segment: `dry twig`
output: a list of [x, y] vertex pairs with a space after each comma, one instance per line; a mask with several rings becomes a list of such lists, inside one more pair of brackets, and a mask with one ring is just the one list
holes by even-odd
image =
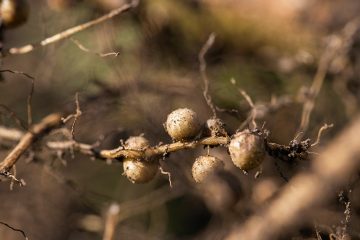
[[[89, 156], [107, 160], [111, 159], [114, 160], [121, 160], [124, 158], [148, 159], [154, 156], [162, 156], [169, 153], [187, 149], [192, 149], [201, 146], [227, 146], [230, 141], [230, 137], [213, 136], [209, 137], [205, 137], [194, 141], [182, 142], [177, 142], [159, 145], [140, 150], [126, 149], [122, 146], [114, 149], [106, 150], [97, 150], [94, 145], [78, 142], [72, 139], [67, 141], [49, 141], [45, 144], [49, 149], [58, 151], [70, 150], [74, 150]], [[308, 160], [308, 150], [311, 146], [307, 140], [292, 146], [286, 146], [275, 143], [267, 142], [267, 151], [269, 155], [282, 160], [290, 162], [296, 160]], [[0, 126], [0, 139], [3, 139], [13, 141], [18, 141], [25, 133], [15, 129], [8, 129]]]
[[316, 99], [321, 89], [329, 67], [335, 57], [339, 54], [346, 52], [357, 29], [356, 27], [348, 28], [349, 24], [358, 24], [358, 20], [353, 21], [346, 25], [341, 36], [333, 35], [329, 37], [328, 42], [323, 54], [320, 59], [317, 71], [315, 75], [311, 86], [309, 90], [309, 95], [305, 101], [303, 107], [301, 122], [299, 128], [297, 132], [300, 133], [300, 141], [308, 128], [311, 114], [314, 108]]
[[[184, 149], [191, 149], [203, 145], [209, 145], [213, 146], [222, 145], [226, 146], [229, 143], [230, 139], [229, 137], [206, 137], [195, 141], [183, 142], [176, 142], [168, 144], [164, 144], [152, 147], [147, 148], [143, 150], [138, 150], [126, 149], [122, 146], [115, 149], [107, 150], [98, 150], [94, 149], [93, 145], [78, 142], [73, 140], [63, 141], [49, 141], [45, 144], [49, 149], [58, 150], [67, 150], [71, 148], [80, 152], [86, 155], [94, 156], [103, 159], [114, 159], [129, 158], [146, 159], [158, 155], [160, 156], [168, 153], [178, 151]], [[0, 139], [4, 139], [12, 141], [20, 141], [24, 138], [26, 134], [18, 130], [14, 129], [9, 129], [0, 126]]]
[[167, 175], [169, 183], [170, 188], [172, 188], [173, 184], [172, 186], [171, 173], [169, 172], [164, 170], [163, 167], [160, 166], [159, 169], [161, 173], [161, 174], [166, 175]]
[[15, 228], [4, 222], [1, 222], [0, 220], [0, 224], [5, 226], [13, 230], [13, 231], [20, 232], [25, 239], [25, 240], [29, 240], [29, 239], [24, 231], [20, 229]]
[[5, 70], [0, 70], [0, 73], [5, 72], [9, 72], [15, 74], [19, 74], [24, 76], [31, 80], [31, 84], [29, 94], [27, 100], [27, 106], [28, 124], [27, 128], [28, 127], [32, 124], [32, 105], [31, 107], [32, 97], [34, 92], [35, 78], [32, 76], [24, 72], [13, 70], [7, 69], [3, 69]]
[[17, 114], [13, 111], [7, 106], [3, 104], [0, 104], [0, 108], [4, 109], [10, 116], [15, 122], [18, 126], [25, 130], [27, 130], [28, 129], [23, 122], [17, 115]]
[[118, 204], [114, 203], [112, 204], [111, 204], [106, 214], [105, 225], [103, 237], [103, 240], [112, 240], [114, 239], [114, 235], [117, 223], [118, 223], [118, 218], [120, 211], [120, 207]]
[[[278, 97], [272, 96], [270, 102], [262, 103], [254, 103], [254, 102], [251, 98], [247, 92], [240, 88], [236, 88], [240, 94], [246, 101], [251, 109], [245, 121], [242, 122], [238, 129], [239, 130], [241, 130], [248, 126], [251, 122], [253, 128], [257, 128], [257, 125], [256, 120], [263, 119], [269, 114], [279, 110], [280, 109], [292, 103], [293, 103], [293, 99], [286, 95]], [[236, 86], [236, 81], [234, 78], [230, 78], [230, 83], [235, 86]]]
[[17, 141], [21, 139], [21, 138], [24, 134], [23, 132], [17, 129], [13, 128], [8, 128], [0, 126], [0, 139], [3, 139], [13, 141]]
[[346, 24], [344, 29], [345, 35], [349, 36], [346, 40], [344, 50], [337, 55], [334, 61], [338, 61], [342, 63], [339, 68], [338, 64], [336, 71], [339, 75], [334, 79], [333, 84], [333, 88], [343, 102], [347, 116], [352, 118], [357, 111], [358, 106], [356, 96], [352, 93], [348, 87], [351, 79], [355, 77], [357, 72], [356, 67], [354, 67], [351, 59], [352, 51], [356, 45], [356, 37], [360, 28], [360, 19], [358, 18]]
[[65, 123], [72, 119], [74, 119], [72, 124], [71, 127], [71, 139], [74, 140], [74, 137], [75, 125], [78, 119], [82, 114], [82, 112], [80, 108], [79, 96], [78, 91], [75, 95], [75, 98], [76, 110], [74, 114], [71, 114], [64, 118], [62, 118], [63, 123]]
[[122, 146], [116, 149], [110, 150], [101, 150], [98, 155], [103, 158], [113, 159], [122, 158], [148, 159], [153, 156], [159, 155], [159, 156], [164, 154], [173, 152], [184, 149], [189, 149], [194, 148], [201, 145], [209, 145], [213, 146], [220, 145], [227, 145], [231, 139], [228, 137], [206, 137], [196, 141], [184, 142], [178, 142], [167, 144], [165, 144], [154, 147], [147, 148], [143, 150], [139, 150], [125, 149]]
[[10, 152], [0, 164], [0, 172], [9, 171], [11, 168], [24, 153], [32, 144], [32, 143], [40, 138], [43, 134], [52, 129], [58, 127], [61, 123], [61, 118], [60, 114], [51, 114], [43, 118], [41, 122], [30, 127], [30, 131], [24, 134], [21, 138], [19, 142]]
[[6, 69], [2, 69], [4, 70], [0, 70], [0, 73], [5, 72], [9, 72], [15, 74], [19, 74], [24, 76], [32, 80], [36, 79], [32, 76], [24, 72], [14, 70]]
[[91, 53], [96, 55], [100, 57], [104, 57], [113, 56], [117, 57], [120, 53], [121, 52], [113, 52], [105, 53], [101, 53], [94, 51], [91, 50], [83, 45], [77, 40], [73, 38], [69, 39], [81, 50], [85, 52]]
[[[252, 100], [250, 96], [243, 90], [239, 88], [238, 87], [238, 92], [242, 95], [250, 107], [251, 109], [251, 111], [245, 121], [239, 126], [238, 130], [240, 130], [247, 126], [250, 122], [253, 124], [253, 125], [255, 129], [257, 125], [255, 119], [256, 121], [256, 109], [255, 105]], [[235, 86], [236, 84], [236, 80], [233, 78], [231, 78], [230, 81], [231, 84]]]
[[139, 2], [138, 0], [134, 0], [130, 3], [127, 3], [116, 9], [115, 9], [108, 13], [98, 18], [80, 25], [70, 28], [62, 32], [56, 34], [41, 41], [36, 43], [30, 44], [20, 47], [15, 47], [8, 49], [3, 52], [3, 56], [6, 56], [8, 54], [24, 54], [32, 51], [39, 47], [42, 47], [59, 41], [68, 38], [77, 33], [108, 20], [137, 6]]
[[32, 124], [32, 99], [34, 92], [35, 83], [35, 79], [33, 77], [31, 80], [31, 85], [29, 93], [27, 99], [27, 114], [28, 120], [27, 118], [28, 122], [26, 123], [28, 123], [27, 127], [29, 128]]
[[311, 143], [311, 147], [313, 147], [319, 144], [320, 143], [321, 135], [322, 137], [322, 132], [328, 129], [333, 127], [333, 124], [324, 124], [320, 129], [318, 133], [316, 141], [312, 144]]
[[211, 97], [209, 93], [209, 78], [208, 80], [206, 69], [207, 65], [206, 63], [205, 56], [209, 49], [211, 48], [215, 41], [215, 34], [211, 33], [208, 39], [200, 51], [198, 57], [200, 65], [199, 64], [199, 69], [201, 76], [203, 80], [204, 88], [203, 95], [206, 101], [212, 112], [214, 117], [216, 117], [216, 110]]

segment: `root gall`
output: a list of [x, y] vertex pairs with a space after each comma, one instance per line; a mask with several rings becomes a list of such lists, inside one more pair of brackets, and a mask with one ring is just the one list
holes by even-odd
[[198, 135], [201, 129], [201, 125], [198, 118], [196, 113], [192, 110], [187, 108], [182, 108], [175, 110], [168, 115], [167, 120], [165, 124], [165, 128], [167, 132], [173, 140], [177, 141], [181, 141], [193, 138]]
[[265, 147], [264, 137], [259, 133], [253, 132], [247, 129], [243, 131], [236, 134], [231, 141], [229, 146], [229, 150], [231, 158], [234, 164], [239, 168], [244, 171], [248, 171], [253, 169], [259, 166], [262, 162], [265, 157], [266, 152]]
[[192, 167], [192, 175], [195, 181], [195, 182], [200, 183], [207, 179], [208, 177], [213, 175], [214, 174], [218, 171], [223, 169], [224, 168], [224, 164], [222, 161], [215, 157], [211, 156], [199, 156], [195, 161]]

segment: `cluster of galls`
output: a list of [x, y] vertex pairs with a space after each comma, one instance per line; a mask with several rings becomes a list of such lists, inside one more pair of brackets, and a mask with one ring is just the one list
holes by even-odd
[[0, 16], [1, 26], [7, 28], [14, 28], [19, 26], [26, 22], [29, 16], [29, 5], [27, 1], [28, 0], [0, 0]]
[[[173, 140], [182, 142], [194, 140], [200, 137], [224, 137], [228, 138], [228, 134], [225, 130], [223, 122], [217, 118], [212, 118], [206, 121], [205, 126], [199, 121], [198, 115], [193, 110], [186, 108], [180, 108], [170, 113], [164, 125], [166, 131]], [[228, 149], [231, 159], [235, 166], [246, 172], [258, 167], [262, 162], [266, 155], [264, 134], [258, 130], [251, 130], [247, 129], [237, 133], [229, 139]], [[123, 163], [124, 169], [124, 173], [131, 182], [136, 183], [144, 183], [148, 182], [154, 178], [159, 168], [158, 159], [139, 159], [125, 158]], [[222, 160], [210, 155], [199, 156], [195, 161], [192, 167], [192, 175], [196, 183], [200, 183], [207, 179], [224, 168], [224, 164]], [[143, 150], [149, 147], [149, 142], [141, 135], [136, 137], [130, 137], [125, 143], [125, 149], [138, 150]]]
[[[124, 175], [133, 183], [144, 183], [148, 182], [154, 178], [158, 170], [158, 165], [157, 161], [146, 160], [130, 158], [125, 158], [123, 162]], [[148, 141], [145, 137], [141, 136], [135, 136], [129, 138], [125, 143], [125, 148], [135, 150], [143, 150], [151, 146]]]
[[[232, 137], [230, 142], [228, 146], [228, 150], [230, 154], [231, 159], [234, 165], [243, 171], [247, 172], [260, 166], [266, 155], [264, 134], [260, 131], [256, 130], [251, 130], [247, 129], [237, 133]], [[194, 163], [192, 169], [192, 175], [194, 179], [197, 183], [201, 183], [207, 178], [213, 175], [223, 169], [224, 163], [219, 159], [209, 155], [198, 157]]]

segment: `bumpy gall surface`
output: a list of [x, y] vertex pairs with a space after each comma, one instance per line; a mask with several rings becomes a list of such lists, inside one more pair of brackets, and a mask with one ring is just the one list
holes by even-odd
[[196, 113], [192, 110], [187, 108], [182, 108], [175, 110], [168, 115], [167, 120], [165, 124], [165, 128], [168, 133], [172, 139], [176, 141], [180, 141], [187, 140], [193, 138], [199, 133], [201, 129], [201, 125]]
[[265, 144], [263, 136], [262, 136], [257, 133], [252, 132], [249, 130], [244, 130], [244, 131], [237, 133], [233, 138], [230, 143], [229, 148], [230, 155], [233, 162], [239, 168], [244, 171], [248, 171], [257, 167], [261, 164], [265, 157], [266, 152], [265, 149]]
[[195, 161], [192, 167], [192, 175], [195, 181], [195, 182], [200, 183], [204, 181], [204, 180], [218, 171], [224, 168], [224, 163], [219, 159], [215, 157], [211, 156], [199, 156]]

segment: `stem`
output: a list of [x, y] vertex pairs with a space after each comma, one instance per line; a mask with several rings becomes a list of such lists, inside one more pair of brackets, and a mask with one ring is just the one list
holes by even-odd
[[11, 168], [24, 153], [29, 147], [45, 133], [50, 130], [61, 125], [61, 115], [56, 113], [55, 114], [51, 114], [45, 117], [40, 123], [36, 124], [31, 127], [29, 132], [25, 133], [21, 138], [19, 142], [11, 151], [6, 157], [0, 164], [0, 172], [7, 171], [11, 169]]

